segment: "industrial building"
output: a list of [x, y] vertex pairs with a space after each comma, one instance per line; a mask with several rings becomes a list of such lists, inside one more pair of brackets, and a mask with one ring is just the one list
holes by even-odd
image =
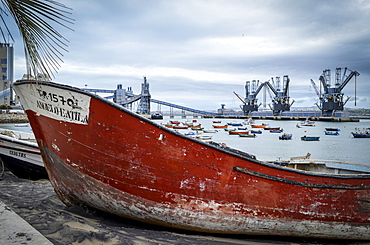
[[0, 105], [7, 105], [9, 106], [14, 105], [13, 97], [12, 84], [14, 80], [14, 49], [12, 44], [6, 43], [0, 43], [0, 67], [1, 65], [0, 74]]

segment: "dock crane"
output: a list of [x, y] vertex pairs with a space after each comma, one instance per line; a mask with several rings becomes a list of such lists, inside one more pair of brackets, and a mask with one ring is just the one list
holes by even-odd
[[[355, 77], [355, 85], [357, 82], [357, 78], [360, 74], [356, 71], [352, 71], [346, 67], [344, 68], [336, 68], [335, 75], [335, 83], [333, 88], [331, 85], [331, 73], [330, 69], [325, 69], [319, 78], [321, 85], [323, 89], [323, 94], [319, 93], [316, 84], [314, 87], [316, 92], [318, 95], [321, 105], [317, 105], [322, 112], [322, 116], [333, 116], [336, 111], [342, 111], [345, 105], [351, 97], [347, 97], [344, 101], [344, 94], [342, 91], [352, 78]], [[311, 82], [314, 86], [314, 81], [311, 78]], [[344, 70], [342, 75], [342, 69]], [[351, 72], [348, 74], [346, 73]]]
[[[284, 75], [283, 80], [283, 87], [281, 90], [280, 81], [280, 77], [276, 77], [276, 85], [273, 78], [272, 77], [270, 81], [265, 82], [265, 85], [270, 89], [274, 96], [274, 97], [271, 96], [272, 101], [272, 105], [273, 106], [269, 105], [271, 110], [273, 111], [273, 115], [281, 115], [283, 111], [290, 111], [290, 108], [294, 102], [294, 100], [290, 103], [289, 91], [289, 87], [290, 79], [288, 75]], [[272, 84], [270, 82], [271, 80]]]
[[252, 80], [252, 82], [248, 81], [246, 81], [245, 89], [246, 93], [246, 98], [242, 99], [239, 95], [234, 92], [235, 95], [241, 100], [243, 104], [241, 107], [245, 115], [250, 115], [250, 113], [254, 111], [258, 111], [259, 106], [260, 108], [261, 102], [258, 106], [258, 101], [257, 96], [258, 94], [265, 85], [264, 83], [260, 83], [259, 80]]

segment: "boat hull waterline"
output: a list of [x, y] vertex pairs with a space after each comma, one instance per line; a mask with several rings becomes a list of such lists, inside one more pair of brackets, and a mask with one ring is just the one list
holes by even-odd
[[253, 155], [236, 151], [229, 151], [223, 147], [199, 141], [182, 135], [131, 112], [120, 106], [82, 90], [68, 86], [49, 82], [18, 81], [13, 85], [28, 116], [42, 154], [50, 180], [58, 196], [66, 205], [83, 204], [125, 217], [159, 225], [182, 229], [215, 233], [294, 236], [346, 239], [370, 239], [370, 175], [333, 175], [304, 172], [256, 160]]

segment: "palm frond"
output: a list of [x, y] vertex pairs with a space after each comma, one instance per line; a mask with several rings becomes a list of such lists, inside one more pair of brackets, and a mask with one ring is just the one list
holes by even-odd
[[60, 66], [60, 62], [63, 62], [62, 57], [64, 52], [67, 52], [68, 42], [52, 24], [56, 24], [56, 26], [66, 28], [72, 30], [69, 26], [75, 22], [70, 16], [71, 14], [71, 9], [61, 3], [51, 0], [1, 0], [5, 10], [9, 12], [14, 19], [17, 26], [23, 39], [28, 73], [36, 77], [39, 73], [44, 74], [50, 77], [54, 77], [54, 72], [57, 72]]

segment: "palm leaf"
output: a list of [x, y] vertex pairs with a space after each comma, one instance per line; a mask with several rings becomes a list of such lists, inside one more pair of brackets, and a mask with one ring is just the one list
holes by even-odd
[[56, 26], [71, 29], [68, 25], [73, 24], [74, 20], [69, 17], [71, 9], [62, 4], [52, 0], [1, 0], [5, 11], [9, 12], [14, 19], [17, 26], [23, 39], [28, 73], [36, 77], [39, 73], [44, 74], [50, 77], [54, 76], [54, 72], [57, 72], [60, 66], [60, 62], [63, 62], [62, 57], [64, 52], [67, 52], [68, 40], [63, 37], [58, 30], [51, 25], [51, 23], [56, 24]]

